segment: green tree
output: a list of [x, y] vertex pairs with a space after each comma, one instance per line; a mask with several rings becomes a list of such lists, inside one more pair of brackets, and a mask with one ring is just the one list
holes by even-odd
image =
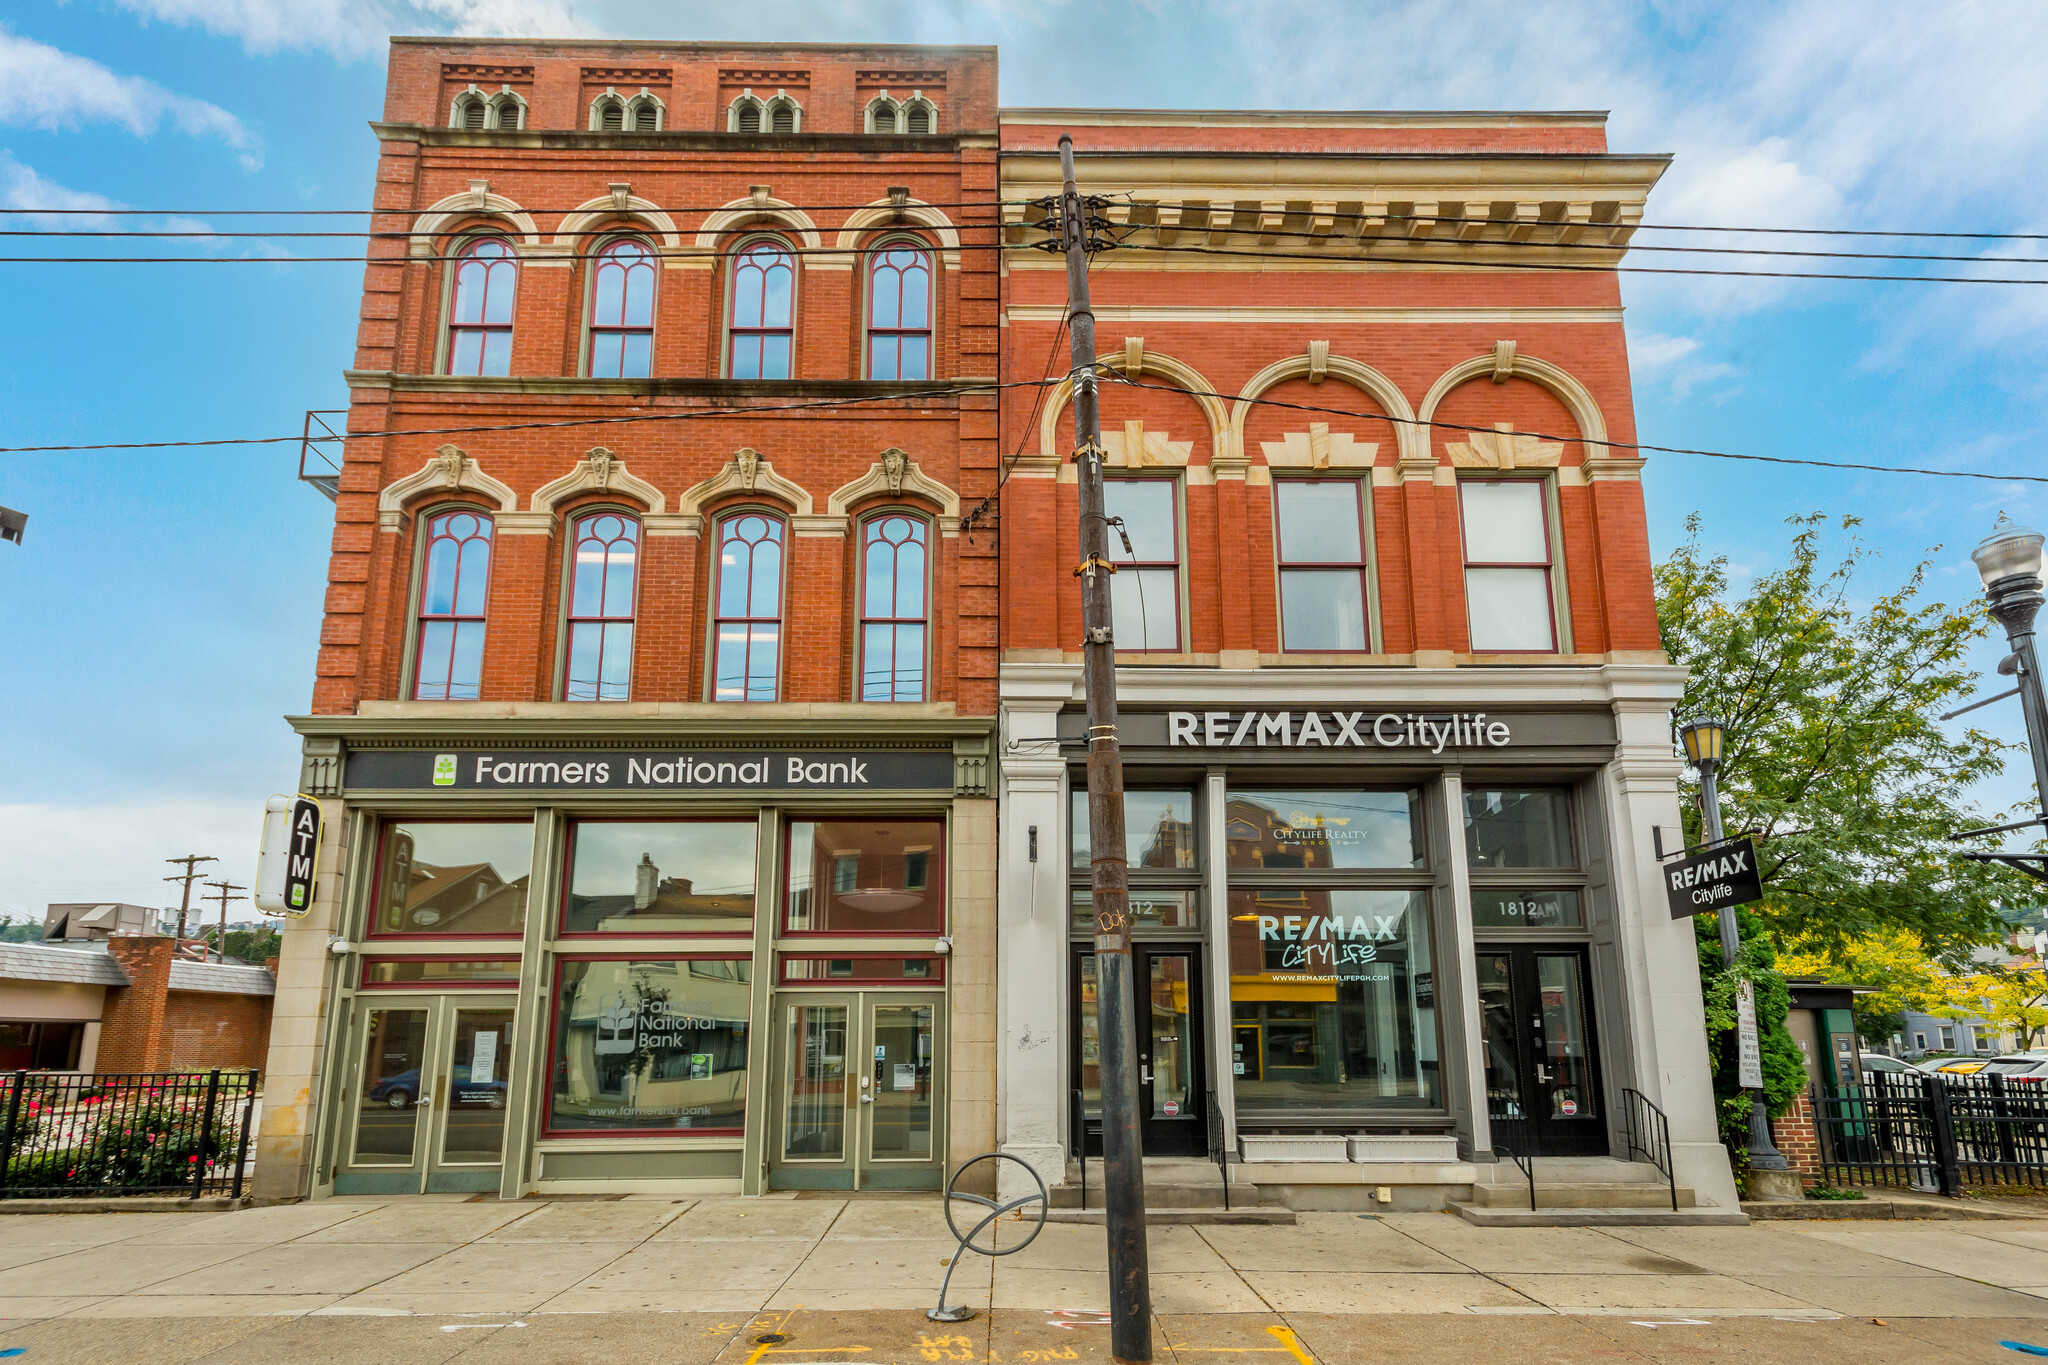
[[270, 957], [279, 956], [281, 939], [276, 927], [265, 925], [253, 930], [231, 928], [226, 935], [225, 957], [260, 966]]
[[1802, 1056], [1785, 1025], [1791, 999], [1784, 974], [1778, 969], [1774, 937], [1750, 909], [1736, 911], [1741, 948], [1736, 963], [1724, 966], [1715, 915], [1695, 916], [1694, 922], [1721, 1135], [1739, 1164], [1747, 1145], [1751, 1096], [1737, 1086], [1737, 1068], [1732, 1042], [1736, 1025], [1738, 984], [1748, 980], [1754, 993], [1767, 1109], [1773, 1118], [1785, 1112], [1808, 1083]]
[[39, 921], [29, 920], [16, 921], [10, 916], [0, 916], [0, 943], [36, 942], [41, 941], [43, 934], [43, 926]]
[[[1794, 517], [1789, 563], [1734, 591], [1725, 558], [1701, 551], [1697, 516], [1688, 521], [1689, 538], [1655, 572], [1665, 650], [1691, 670], [1681, 715], [1718, 714], [1729, 724], [1720, 781], [1726, 832], [1755, 838], [1766, 897], [1753, 908], [1761, 925], [1806, 948], [1838, 952], [1866, 934], [1906, 930], [1934, 957], [1961, 970], [1972, 947], [1997, 940], [2002, 925], [1998, 908], [2025, 897], [2029, 883], [2008, 868], [1968, 861], [1946, 835], [1999, 821], [1975, 808], [1965, 794], [1975, 784], [2001, 771], [2007, 745], [1973, 727], [1951, 735], [1935, 719], [1976, 692], [1976, 681], [1963, 656], [1989, 625], [1980, 604], [1958, 609], [1921, 599], [1929, 562], [1917, 564], [1896, 591], [1859, 603], [1851, 589], [1871, 552], [1854, 538], [1855, 517], [1840, 519], [1851, 545], [1832, 570], [1821, 564], [1819, 539], [1826, 517]], [[1699, 839], [1695, 799], [1686, 813], [1688, 839]]]

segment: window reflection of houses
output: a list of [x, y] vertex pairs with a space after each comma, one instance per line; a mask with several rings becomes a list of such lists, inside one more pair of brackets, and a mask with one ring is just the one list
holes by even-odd
[[1149, 816], [1145, 812], [1145, 792], [1132, 792], [1127, 795], [1126, 811], [1142, 818], [1132, 821], [1126, 841], [1137, 851], [1132, 866], [1145, 869], [1176, 869], [1194, 866], [1194, 837], [1192, 821], [1178, 808], [1179, 802], [1168, 800]]
[[491, 862], [441, 865], [413, 861], [412, 840], [402, 835], [392, 839], [382, 930], [395, 933], [432, 931], [437, 934], [516, 932], [522, 925], [527, 895], [528, 877], [506, 880]]
[[737, 1129], [743, 1117], [746, 1077], [750, 964], [737, 959], [697, 961], [565, 962], [559, 1000], [557, 1059], [549, 1127], [556, 1129]]
[[698, 890], [690, 876], [665, 876], [648, 853], [643, 852], [635, 869], [635, 889], [629, 894], [594, 895], [570, 893], [570, 923], [579, 930], [620, 931], [640, 933], [717, 932], [751, 924], [754, 904], [753, 887]]

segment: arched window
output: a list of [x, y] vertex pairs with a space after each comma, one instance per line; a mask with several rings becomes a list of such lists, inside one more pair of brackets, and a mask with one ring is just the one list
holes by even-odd
[[931, 304], [933, 275], [930, 256], [922, 249], [905, 241], [886, 244], [870, 256], [867, 377], [876, 380], [923, 380], [931, 377]]
[[419, 591], [414, 697], [423, 700], [474, 700], [479, 697], [493, 527], [490, 518], [468, 509], [453, 509], [430, 517], [424, 537]]
[[484, 99], [478, 94], [470, 92], [458, 96], [453, 103], [450, 123], [452, 127], [468, 130], [483, 130], [487, 125], [488, 107]]
[[593, 130], [610, 132], [625, 131], [627, 110], [625, 103], [614, 94], [607, 93], [598, 97], [593, 103], [591, 124]]
[[713, 699], [721, 701], [772, 701], [777, 699], [781, 628], [784, 528], [780, 520], [759, 512], [744, 512], [720, 522]]
[[515, 93], [508, 90], [502, 92], [490, 100], [492, 115], [490, 126], [498, 129], [516, 130], [524, 127], [525, 102]]
[[750, 95], [742, 95], [734, 101], [730, 109], [730, 130], [739, 133], [759, 134], [764, 129], [764, 107], [760, 100]]
[[635, 132], [652, 132], [661, 130], [662, 110], [660, 102], [652, 95], [644, 94], [629, 103], [629, 126]]
[[779, 241], [763, 240], [746, 245], [733, 257], [728, 377], [738, 379], [785, 379], [791, 376], [793, 321], [794, 258]]
[[861, 700], [866, 701], [922, 701], [925, 695], [927, 536], [926, 522], [894, 512], [867, 521], [862, 529], [863, 567], [861, 626]]
[[904, 130], [908, 135], [919, 136], [931, 135], [936, 129], [936, 112], [929, 102], [920, 98], [911, 100], [905, 107], [904, 120]]
[[596, 256], [593, 270], [588, 372], [591, 377], [642, 378], [651, 374], [651, 346], [653, 334], [653, 302], [656, 274], [653, 252], [642, 242], [624, 238], [605, 245]]
[[868, 131], [877, 134], [894, 134], [897, 130], [898, 107], [894, 101], [883, 95], [873, 100], [868, 107]]
[[617, 512], [597, 512], [576, 521], [572, 550], [564, 695], [570, 701], [609, 701], [629, 699], [633, 644], [639, 526], [636, 520]]
[[458, 251], [450, 304], [447, 373], [454, 375], [508, 375], [518, 265], [509, 244], [499, 237], [481, 237], [470, 240]]
[[781, 96], [768, 103], [769, 130], [776, 134], [794, 133], [799, 131], [801, 112], [800, 107], [792, 98]]

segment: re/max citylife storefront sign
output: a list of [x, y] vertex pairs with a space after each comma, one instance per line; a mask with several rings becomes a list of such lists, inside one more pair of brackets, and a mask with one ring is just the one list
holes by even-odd
[[823, 749], [471, 749], [354, 750], [346, 757], [346, 783], [351, 790], [482, 792], [739, 792], [752, 793], [950, 790], [954, 782], [951, 750]]
[[[1126, 749], [1273, 751], [1362, 751], [1398, 756], [1442, 758], [1448, 754], [1494, 753], [1535, 749], [1610, 747], [1616, 739], [1612, 713], [1602, 711], [1501, 713], [1470, 710], [1296, 708], [1281, 709], [1175, 709], [1156, 711], [1124, 710], [1119, 717], [1119, 739]], [[1075, 709], [1060, 716], [1060, 738], [1067, 744], [1081, 743], [1085, 736], [1085, 714]]]

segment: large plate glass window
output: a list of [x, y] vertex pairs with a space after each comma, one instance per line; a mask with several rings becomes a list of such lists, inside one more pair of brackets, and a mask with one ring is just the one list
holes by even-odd
[[546, 1127], [555, 1136], [615, 1133], [738, 1133], [744, 1126], [751, 963], [745, 958], [698, 958], [570, 959], [557, 963], [550, 1073], [552, 1079]]
[[1564, 788], [1524, 788], [1474, 784], [1464, 792], [1465, 835], [1472, 886], [1474, 926], [1479, 930], [1532, 929], [1580, 931], [1586, 927], [1582, 876], [1574, 839], [1571, 790]]
[[1114, 639], [1118, 651], [1178, 652], [1182, 648], [1179, 615], [1179, 562], [1178, 485], [1173, 479], [1106, 479], [1103, 490], [1107, 516], [1122, 523], [1120, 536], [1112, 526], [1109, 557], [1118, 567], [1111, 579]]
[[382, 832], [378, 875], [370, 915], [371, 936], [516, 937], [523, 931], [530, 880], [533, 834], [531, 822], [387, 821]]
[[791, 824], [788, 840], [788, 893], [785, 931], [791, 934], [872, 935], [935, 935], [945, 932], [945, 823], [941, 820], [881, 819], [798, 820]]
[[756, 821], [633, 821], [578, 820], [571, 827], [568, 881], [561, 931], [566, 936], [593, 934], [750, 934], [755, 910]]
[[1366, 523], [1360, 483], [1354, 480], [1332, 481], [1279, 480], [1274, 483], [1280, 575], [1282, 649], [1291, 652], [1364, 652], [1369, 650]]

